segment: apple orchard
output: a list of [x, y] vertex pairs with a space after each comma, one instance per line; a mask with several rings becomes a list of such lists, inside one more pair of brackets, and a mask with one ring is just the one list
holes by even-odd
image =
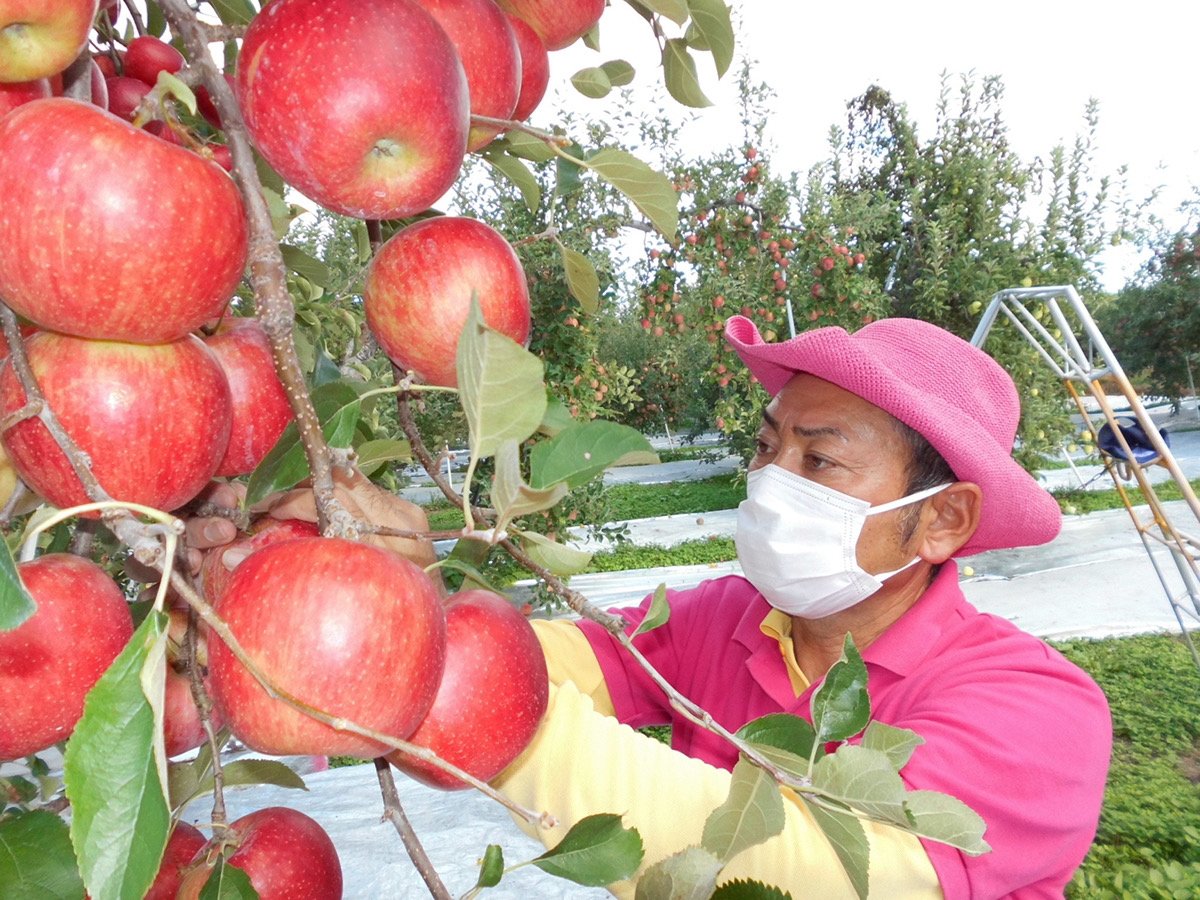
[[[389, 766], [442, 790], [480, 789], [535, 827], [555, 811], [521, 809], [487, 784], [527, 746], [548, 704], [543, 652], [522, 612], [487, 585], [488, 556], [508, 554], [580, 614], [604, 623], [630, 649], [631, 637], [564, 583], [588, 559], [529, 524], [615, 463], [654, 461], [648, 442], [633, 428], [580, 415], [547, 388], [546, 370], [571, 364], [538, 341], [527, 276], [510, 241], [488, 222], [431, 209], [460, 181], [467, 154], [478, 154], [538, 206], [532, 165], [550, 161], [619, 192], [647, 225], [677, 247], [678, 186], [628, 152], [526, 124], [549, 86], [548, 54], [581, 40], [598, 50], [606, 0], [272, 0], [151, 1], [0, 0], [0, 297], [8, 356], [1, 373], [3, 522], [19, 563], [0, 553], [0, 758], [24, 767], [0, 780], [0, 895], [80, 897], [341, 897], [343, 876], [334, 844], [313, 819], [278, 806], [227, 822], [223, 785], [298, 781], [281, 762], [221, 759], [230, 738], [261, 754], [374, 758], [384, 810], [434, 897], [449, 896], [404, 817]], [[338, 318], [338, 305], [314, 288], [323, 264], [287, 241], [294, 191], [350, 221], [363, 265], [349, 298], [373, 339], [353, 369], [297, 342], [297, 304], [319, 324]], [[732, 62], [733, 36], [725, 0], [629, 0], [660, 48], [666, 89], [683, 104], [702, 102], [696, 66], [710, 57], [720, 76]], [[642, 863], [640, 838], [615, 815], [586, 819], [534, 865], [587, 885], [633, 877]], [[404, 521], [378, 515], [379, 479], [393, 461], [420, 462], [464, 518], [461, 530], [431, 533], [421, 512]], [[451, 401], [466, 424], [471, 456], [461, 491], [445, 481], [419, 423]], [[580, 224], [554, 220], [540, 234], [576, 303], [595, 310], [601, 289], [593, 262], [562, 238]], [[740, 777], [812, 790], [811, 779], [761, 750], [771, 739], [727, 734], [753, 765]], [[581, 92], [599, 94], [634, 78], [629, 64], [613, 59], [573, 77]], [[478, 888], [494, 885], [506, 870], [497, 848], [464, 848], [483, 859]], [[211, 794], [210, 833], [179, 821], [185, 806]], [[232, 538], [202, 554], [191, 537], [218, 522]], [[841, 855], [866, 894], [866, 849]], [[668, 859], [650, 868], [688, 886], [687, 865]], [[437, 562], [427, 539], [457, 537], [453, 552]], [[705, 713], [663, 685], [698, 722]], [[643, 878], [646, 898], [672, 895]]]

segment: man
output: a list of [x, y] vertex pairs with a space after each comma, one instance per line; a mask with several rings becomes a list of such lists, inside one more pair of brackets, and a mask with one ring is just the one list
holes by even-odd
[[[865, 657], [874, 719], [914, 731], [924, 739], [901, 774], [908, 788], [943, 791], [964, 801], [984, 818], [992, 852], [975, 858], [884, 826], [870, 825], [872, 897], [1059, 897], [1094, 838], [1111, 748], [1111, 725], [1104, 696], [1090, 679], [1051, 648], [1001, 619], [977, 613], [962, 596], [953, 559], [984, 550], [1045, 543], [1060, 530], [1058, 505], [1010, 458], [1020, 407], [1012, 381], [989, 356], [947, 332], [919, 320], [883, 319], [851, 335], [838, 328], [817, 329], [781, 344], [765, 344], [750, 321], [736, 316], [727, 323], [726, 338], [773, 398], [765, 412], [735, 538], [745, 577], [724, 577], [672, 595], [669, 624], [637, 638], [636, 645], [669, 681], [731, 730], [766, 713], [789, 712], [808, 718], [809, 697], [851, 634]], [[566, 828], [589, 813], [618, 811], [643, 834], [648, 864], [698, 842], [706, 816], [725, 799], [736, 752], [727, 743], [678, 716], [634, 660], [594, 623], [539, 624], [553, 684], [550, 710], [535, 742], [496, 782], [521, 803], [552, 810]], [[854, 896], [837, 858], [801, 805], [789, 799], [785, 833], [736, 857], [721, 878], [752, 877], [808, 897]], [[672, 750], [625, 726], [672, 724]], [[648, 603], [622, 613], [631, 624], [641, 620]], [[632, 897], [631, 885], [617, 885], [615, 892]]]

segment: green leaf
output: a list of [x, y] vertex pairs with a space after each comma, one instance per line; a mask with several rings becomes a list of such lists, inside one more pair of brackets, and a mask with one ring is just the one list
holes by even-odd
[[[308, 790], [304, 781], [296, 772], [283, 763], [276, 760], [247, 758], [227, 763], [222, 767], [225, 785], [271, 785], [289, 789]], [[209, 794], [215, 786], [211, 773], [198, 784], [198, 794]]]
[[845, 740], [860, 732], [870, 720], [870, 701], [867, 691], [867, 672], [861, 656], [854, 645], [851, 636], [847, 633], [839, 660], [830, 668], [821, 686], [814, 694], [811, 701], [812, 721], [820, 743]]
[[169, 833], [170, 815], [166, 795], [166, 760], [160, 736], [166, 660], [166, 614], [151, 611], [122, 652], [86, 696], [83, 715], [68, 742], [64, 762], [66, 792], [72, 807], [71, 837], [87, 889], [94, 900], [107, 900], [144, 895], [156, 876]]
[[639, 878], [635, 894], [635, 900], [708, 900], [714, 892], [716, 879], [723, 865], [713, 854], [701, 847], [693, 846], [678, 852], [649, 867]]
[[171, 96], [183, 104], [190, 114], [195, 115], [197, 111], [197, 107], [195, 95], [191, 88], [175, 75], [165, 70], [158, 72], [155, 86], [163, 96]]
[[441, 567], [462, 573], [464, 577], [461, 589], [481, 588], [499, 594], [503, 594], [503, 590], [493, 584], [481, 571], [492, 549], [491, 545], [482, 540], [463, 538], [456, 542], [451, 552], [441, 563]]
[[257, 12], [248, 0], [207, 0], [223, 23], [227, 25], [244, 25], [249, 23]]
[[386, 463], [399, 460], [409, 461], [412, 457], [411, 446], [407, 440], [387, 439], [377, 439], [363, 442], [356, 449], [357, 464], [360, 470], [369, 477], [381, 468]]
[[960, 849], [971, 855], [979, 855], [990, 851], [990, 847], [983, 838], [986, 828], [984, 820], [968, 806], [954, 797], [936, 791], [911, 791], [906, 794], [905, 804], [910, 817], [910, 830], [917, 834]]
[[703, 108], [713, 105], [701, 90], [694, 60], [684, 39], [668, 39], [662, 55], [666, 87], [671, 96], [683, 105], [694, 108]]
[[282, 178], [256, 150], [254, 156], [256, 170], [260, 180], [265, 188], [268, 188], [281, 198], [285, 194], [286, 186]]
[[526, 484], [521, 476], [518, 443], [510, 440], [501, 444], [495, 455], [495, 471], [491, 492], [491, 500], [496, 513], [495, 532], [503, 531], [512, 520], [528, 514], [551, 508], [567, 495], [568, 489], [565, 484], [558, 483], [548, 488], [536, 489]]
[[689, 15], [688, 0], [638, 0], [639, 3], [655, 13], [662, 15], [679, 25], [683, 25]]
[[909, 826], [909, 820], [904, 808], [905, 786], [885, 753], [855, 745], [847, 745], [817, 761], [812, 772], [813, 786], [823, 794], [861, 812], [903, 826]]
[[584, 571], [590, 563], [593, 554], [564, 545], [535, 532], [519, 531], [524, 550], [536, 564], [561, 577], [567, 577]]
[[280, 243], [279, 248], [285, 265], [289, 270], [301, 275], [322, 288], [328, 288], [331, 284], [333, 276], [327, 265], [323, 262], [314, 258], [300, 248], [284, 243]]
[[5, 900], [80, 900], [84, 895], [84, 888], [78, 870], [66, 822], [55, 814], [45, 811], [31, 811], [0, 821], [0, 882]]
[[[780, 749], [806, 762], [811, 756], [816, 738], [815, 731], [809, 722], [798, 716], [785, 713], [774, 713], [757, 718], [743, 726], [737, 732], [737, 736], [760, 747], [765, 746]], [[818, 756], [823, 755], [823, 748], [817, 747]]]
[[612, 90], [612, 84], [607, 73], [601, 67], [588, 67], [579, 70], [571, 76], [571, 82], [578, 92], [591, 99], [598, 99], [607, 95]]
[[38, 607], [18, 575], [17, 567], [6, 542], [0, 541], [4, 548], [0, 550], [0, 631], [13, 631], [32, 616]]
[[555, 847], [533, 860], [532, 864], [551, 874], [585, 886], [602, 887], [630, 877], [639, 867], [644, 855], [642, 840], [636, 829], [623, 827], [620, 815], [604, 813], [586, 817], [575, 824]]
[[624, 59], [615, 59], [603, 63], [600, 67], [613, 87], [623, 86], [632, 82], [636, 73], [634, 67]]
[[198, 900], [258, 900], [258, 894], [247, 875], [243, 870], [231, 865], [223, 858], [219, 858], [199, 895]]
[[581, 147], [575, 142], [562, 149], [573, 158], [568, 160], [560, 156], [556, 157], [556, 174], [555, 195], [559, 197], [566, 197], [576, 192], [582, 186], [581, 171], [581, 166], [572, 160], [581, 159], [584, 154]]
[[651, 464], [659, 461], [646, 438], [633, 428], [604, 420], [575, 423], [564, 429], [553, 438], [536, 444], [530, 452], [530, 483], [540, 489], [563, 481], [572, 489], [586, 483], [614, 464]]
[[526, 206], [530, 212], [536, 212], [541, 202], [541, 187], [536, 177], [526, 164], [515, 156], [489, 150], [481, 154], [486, 161], [518, 189]]
[[264, 184], [263, 191], [263, 196], [266, 201], [271, 218], [276, 239], [281, 239], [290, 229], [291, 220], [293, 216], [293, 208], [285, 201], [281, 192], [277, 192]]
[[585, 312], [592, 315], [597, 311], [599, 304], [599, 279], [595, 268], [585, 255], [560, 243], [562, 260], [569, 291], [580, 303]]
[[476, 458], [491, 456], [504, 441], [522, 442], [537, 430], [546, 408], [546, 390], [543, 380], [544, 367], [542, 361], [508, 337], [484, 325], [477, 298], [473, 300], [458, 346], [456, 361], [460, 400], [467, 422], [472, 453]]
[[670, 608], [665, 583], [657, 586], [654, 592], [650, 607], [646, 615], [631, 635], [631, 639], [660, 627], [668, 622], [670, 615]]
[[565, 405], [557, 397], [548, 396], [547, 408], [539, 425], [538, 431], [551, 437], [555, 436], [576, 422]]
[[[309, 464], [295, 422], [289, 424], [272, 449], [256, 468], [250, 478], [247, 490], [246, 507], [252, 506], [271, 494], [290, 489], [309, 475]], [[350, 446], [361, 412], [359, 393], [367, 389], [366, 385], [354, 385], [344, 380], [324, 384], [312, 391], [311, 397], [326, 439], [330, 446], [343, 449]]]
[[480, 874], [476, 883], [476, 888], [485, 888], [494, 886], [499, 883], [504, 873], [504, 864], [503, 849], [498, 845], [492, 844], [487, 846], [481, 864]]
[[778, 784], [763, 770], [744, 759], [739, 759], [733, 770], [729, 795], [723, 804], [712, 812], [706, 821], [701, 842], [703, 847], [720, 860], [727, 863], [744, 850], [761, 843], [781, 833], [785, 823], [785, 811]]
[[867, 900], [869, 888], [869, 844], [862, 823], [851, 814], [833, 812], [806, 800], [800, 796], [834, 850], [849, 878], [860, 900]]
[[730, 10], [724, 0], [689, 0], [692, 19], [691, 25], [699, 36], [699, 41], [689, 40], [690, 46], [710, 51], [713, 56], [718, 77], [723, 77], [733, 60], [735, 45], [735, 37], [730, 18]]
[[597, 21], [582, 37], [582, 41], [587, 48], [596, 52], [600, 52], [600, 41], [599, 22]]
[[2, 808], [4, 799], [19, 804], [27, 804], [36, 798], [39, 794], [39, 788], [37, 784], [30, 780], [19, 775], [14, 775], [9, 777], [0, 778], [0, 808]]
[[536, 162], [546, 162], [556, 157], [555, 152], [544, 140], [523, 132], [510, 132], [501, 140], [510, 155]]
[[900, 770], [907, 764], [914, 750], [925, 741], [910, 729], [897, 728], [878, 721], [872, 720], [867, 726], [861, 741], [861, 746], [885, 753], [896, 771]]
[[792, 895], [774, 886], [769, 886], [757, 881], [737, 879], [720, 885], [712, 895], [712, 900], [792, 900]]
[[602, 149], [590, 155], [586, 161], [586, 165], [628, 197], [635, 205], [668, 240], [673, 240], [677, 230], [679, 197], [668, 178], [627, 152], [613, 149]]
[[166, 23], [165, 18], [157, 3], [153, 2], [148, 2], [146, 6], [147, 17], [146, 21], [147, 33], [153, 36], [161, 38], [164, 34], [166, 30]]

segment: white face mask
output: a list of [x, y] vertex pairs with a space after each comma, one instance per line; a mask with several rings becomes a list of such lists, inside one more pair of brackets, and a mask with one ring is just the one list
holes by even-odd
[[897, 570], [871, 575], [858, 566], [855, 547], [867, 517], [918, 502], [950, 486], [946, 483], [872, 508], [868, 502], [831, 489], [770, 464], [749, 473], [747, 480], [747, 499], [739, 505], [735, 542], [744, 575], [773, 607], [791, 615], [809, 619], [822, 618], [847, 609], [878, 591], [887, 579], [919, 562], [919, 556]]

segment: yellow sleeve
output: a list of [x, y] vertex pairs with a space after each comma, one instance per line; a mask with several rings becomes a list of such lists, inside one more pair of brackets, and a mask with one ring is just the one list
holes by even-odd
[[592, 699], [596, 712], [615, 717], [615, 708], [604, 680], [601, 668], [593, 650], [582, 630], [568, 619], [542, 620], [534, 619], [531, 623], [541, 645], [546, 659], [550, 685], [560, 685], [568, 681], [573, 682], [580, 692]]
[[[533, 833], [548, 847], [556, 845], [574, 823], [593, 813], [623, 812], [625, 824], [639, 830], [646, 850], [643, 868], [690, 845], [698, 845], [707, 815], [727, 798], [731, 773], [684, 755], [596, 711], [590, 698], [569, 681], [551, 686], [549, 709], [532, 743], [518, 759], [495, 780], [496, 786], [518, 803], [533, 809], [547, 811], [560, 822], [554, 829]], [[851, 898], [856, 896], [834, 852], [802, 805], [785, 789], [786, 824], [782, 834], [737, 856], [722, 872], [720, 881], [750, 877], [789, 891], [796, 897]], [[871, 896], [892, 900], [942, 898], [934, 869], [917, 838], [886, 826], [864, 822], [870, 842]], [[633, 898], [636, 878], [609, 886], [616, 897]]]

